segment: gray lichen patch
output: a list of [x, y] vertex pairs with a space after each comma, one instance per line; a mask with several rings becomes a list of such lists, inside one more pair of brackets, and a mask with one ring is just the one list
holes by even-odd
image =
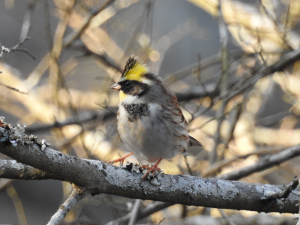
[[26, 144], [30, 145], [31, 144], [38, 144], [41, 148], [42, 152], [43, 151], [51, 144], [47, 143], [44, 139], [41, 140], [37, 138], [37, 137], [33, 135], [29, 135], [25, 134], [26, 126], [27, 128], [26, 124], [22, 125], [21, 124], [17, 124], [17, 126], [14, 126], [5, 122], [5, 118], [4, 117], [0, 117], [0, 142], [5, 142], [6, 144], [10, 144], [14, 146], [16, 146], [19, 144], [25, 145]]
[[221, 180], [217, 180], [218, 192], [221, 196], [224, 196], [224, 199], [233, 200], [233, 198], [238, 196], [240, 192], [240, 191], [233, 183], [229, 183], [228, 181]]

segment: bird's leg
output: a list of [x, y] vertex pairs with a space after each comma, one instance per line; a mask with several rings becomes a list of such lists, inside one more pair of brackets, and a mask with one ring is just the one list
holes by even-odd
[[130, 153], [122, 157], [115, 160], [110, 161], [107, 163], [112, 164], [117, 162], [121, 162], [122, 166], [124, 161], [127, 157], [128, 157], [134, 154], [133, 152], [131, 153]]
[[162, 159], [161, 157], [153, 166], [149, 167], [145, 165], [142, 165], [143, 168], [147, 169], [147, 170], [146, 174], [142, 177], [142, 180], [143, 178], [144, 180], [151, 171], [153, 175], [156, 171], [160, 171], [161, 170], [158, 166]]

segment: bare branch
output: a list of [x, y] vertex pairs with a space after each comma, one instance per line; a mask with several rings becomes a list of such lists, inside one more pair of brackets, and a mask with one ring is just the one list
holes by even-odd
[[18, 195], [18, 194], [14, 187], [10, 184], [6, 189], [6, 192], [11, 199], [14, 205], [15, 210], [18, 218], [19, 222], [20, 225], [28, 225], [27, 219], [25, 213], [23, 205], [19, 196]]
[[25, 48], [18, 48], [16, 49], [11, 49], [11, 52], [20, 51], [25, 53], [29, 55], [32, 59], [36, 60], [36, 57], [30, 52]]
[[[216, 85], [214, 83], [210, 83], [205, 85], [205, 91], [204, 89], [201, 85], [199, 86], [195, 86], [183, 93], [176, 93], [176, 94], [178, 101], [188, 101], [205, 97], [210, 97], [212, 98], [219, 95], [220, 93], [220, 88], [216, 89], [218, 90], [215, 89]], [[228, 86], [229, 88], [234, 86], [238, 81], [238, 79], [231, 79], [233, 80], [229, 80]]]
[[233, 180], [237, 180], [241, 178], [245, 177], [253, 173], [258, 172], [271, 167], [274, 166], [278, 165], [283, 162], [300, 155], [300, 145], [296, 145], [285, 149], [278, 153], [270, 156], [266, 156], [257, 162], [253, 165], [245, 167], [239, 170], [234, 171], [223, 175], [217, 176], [218, 179]]
[[269, 115], [267, 116], [262, 118], [258, 118], [256, 121], [256, 125], [261, 126], [272, 126], [277, 123], [285, 117], [291, 115], [298, 117], [291, 111], [284, 111], [286, 112], [275, 113], [277, 114]]
[[283, 150], [283, 148], [279, 148], [265, 149], [263, 148], [244, 155], [237, 156], [231, 159], [225, 159], [221, 161], [219, 161], [212, 165], [201, 173], [201, 177], [208, 177], [220, 170], [224, 167], [240, 159], [244, 159], [250, 156], [255, 155], [263, 155], [277, 153], [282, 150]]
[[[139, 211], [137, 216], [136, 221], [140, 220], [147, 217], [152, 214], [156, 212], [166, 208], [174, 204], [163, 202], [153, 202], [155, 203], [151, 203], [144, 208]], [[121, 225], [127, 225], [131, 216], [131, 213], [128, 213], [128, 214], [114, 221], [112, 221], [106, 224], [107, 225], [116, 225], [114, 224]]]
[[32, 59], [36, 60], [36, 57], [26, 49], [24, 48], [17, 48], [21, 45], [26, 41], [30, 39], [30, 37], [26, 37], [26, 38], [22, 40], [13, 47], [11, 48], [7, 48], [0, 44], [0, 58], [2, 57], [3, 53], [8, 53], [16, 51], [21, 51], [27, 53], [31, 58], [32, 56]]
[[10, 185], [14, 180], [10, 179], [1, 179], [0, 182], [0, 191], [2, 191]]
[[89, 16], [86, 20], [85, 22], [79, 30], [74, 32], [66, 37], [64, 40], [64, 47], [68, 47], [84, 32], [88, 27], [93, 18], [101, 12], [106, 8], [107, 8], [107, 6], [113, 2], [115, 1], [113, 0], [107, 0], [107, 1], [92, 13]]
[[297, 49], [293, 51], [292, 51], [281, 57], [279, 61], [270, 66], [266, 67], [267, 66], [262, 66], [252, 73], [254, 74], [249, 78], [245, 80], [241, 80], [241, 82], [239, 82], [227, 91], [226, 93], [221, 95], [215, 99], [214, 98], [214, 102], [216, 102], [224, 98], [229, 99], [237, 95], [252, 85], [253, 85], [259, 80], [263, 77], [271, 74], [275, 72], [283, 70], [283, 69], [300, 59], [300, 48]]
[[134, 225], [136, 221], [139, 210], [139, 208], [141, 204], [141, 200], [140, 199], [136, 199], [138, 200], [135, 200], [135, 202], [132, 208], [130, 219], [128, 225]]
[[[93, 111], [89, 112], [85, 112], [74, 117], [74, 116], [68, 118], [61, 122], [57, 121], [51, 124], [39, 125], [28, 127], [26, 130], [30, 133], [44, 132], [49, 130], [53, 128], [59, 128], [67, 125], [84, 123], [87, 122], [94, 120], [102, 119], [102, 121], [104, 121], [112, 118], [115, 117], [117, 110], [117, 108], [111, 108], [111, 110], [106, 110], [103, 112], [97, 112]], [[202, 86], [196, 86], [183, 93], [176, 93], [179, 102], [184, 101], [189, 101], [193, 99], [202, 98], [208, 96], [214, 96], [219, 93], [218, 89], [216, 93], [215, 91], [215, 84], [209, 84], [205, 86], [206, 91], [204, 90]], [[232, 87], [238, 81], [235, 79], [230, 81], [229, 82], [229, 87]]]
[[0, 59], [2, 57], [3, 53], [8, 53], [11, 51], [9, 50], [11, 49], [7, 48], [1, 44], [0, 45]]
[[273, 193], [268, 196], [263, 200], [272, 200], [276, 199], [287, 198], [291, 192], [295, 189], [296, 189], [299, 184], [299, 182], [298, 177], [295, 177], [291, 183], [282, 191], [277, 193]]
[[[228, 33], [226, 25], [223, 19], [222, 9], [222, 5], [220, 0], [219, 1], [218, 9], [219, 13], [218, 19], [219, 25], [219, 30], [221, 46], [222, 69], [222, 71], [220, 89], [220, 95], [221, 95], [227, 92], [228, 88], [228, 73], [227, 75], [228, 67]], [[225, 99], [221, 101], [221, 105], [220, 108], [217, 112], [216, 117], [218, 117], [217, 124], [217, 129], [214, 136], [214, 145], [210, 154], [209, 159], [210, 164], [212, 164], [217, 160], [218, 156], [217, 149], [219, 145], [220, 141], [221, 133], [221, 125], [223, 121], [223, 119], [222, 115], [224, 114], [225, 108], [229, 99]]]
[[224, 211], [225, 210], [219, 209], [218, 209], [221, 214], [223, 219], [230, 225], [237, 225], [232, 221], [231, 220], [226, 214]]
[[69, 48], [72, 49], [78, 50], [83, 52], [86, 56], [92, 56], [98, 59], [105, 65], [116, 70], [117, 71], [121, 73], [122, 71], [122, 70], [118, 64], [110, 57], [105, 53], [101, 54], [98, 54], [94, 52], [89, 49], [84, 45], [70, 45]]
[[[168, 202], [172, 204], [180, 204], [219, 208], [246, 210], [250, 210], [262, 212], [284, 212], [295, 213], [299, 211], [296, 205], [299, 197], [292, 193], [288, 197], [284, 203], [275, 200], [270, 203], [261, 200], [269, 193], [282, 191], [286, 187], [266, 184], [251, 184], [242, 182], [221, 180], [178, 175], [166, 175], [162, 174], [157, 178], [160, 184], [157, 186], [151, 185], [148, 180], [141, 180], [141, 173], [130, 172], [122, 168], [109, 165], [103, 162], [96, 160], [85, 160], [64, 154], [49, 148], [47, 143], [34, 137], [29, 137], [13, 126], [6, 124], [2, 121], [2, 127], [0, 127], [0, 152], [9, 156], [21, 162], [63, 178], [81, 187], [87, 187], [94, 194], [104, 193], [117, 195], [132, 198], [144, 199]], [[281, 158], [289, 159], [300, 154], [300, 146], [295, 146], [279, 153]], [[268, 159], [265, 163], [269, 161], [273, 162], [275, 157], [280, 157], [276, 154]], [[290, 157], [283, 157], [286, 155]]]
[[[199, 71], [199, 62], [195, 63], [194, 63], [175, 72], [168, 75], [167, 76], [165, 81], [168, 85], [172, 83], [177, 80], [189, 75], [192, 74], [193, 69], [197, 68], [196, 69], [197, 73], [198, 74], [206, 69], [207, 69], [222, 62], [221, 59], [221, 52], [214, 55], [204, 59], [200, 62], [201, 71]], [[233, 50], [228, 52], [231, 58], [235, 59], [235, 60], [243, 58], [243, 54], [247, 54], [243, 51], [239, 50]], [[254, 54], [248, 54], [245, 56], [251, 57], [255, 56], [254, 55]]]
[[31, 22], [31, 18], [37, 2], [38, 2], [37, 0], [33, 0], [28, 4], [27, 8], [28, 6], [26, 13], [24, 17], [22, 28], [20, 36], [20, 43], [19, 43], [14, 47], [12, 48], [14, 49], [18, 48], [28, 37], [29, 32], [30, 30]]
[[[94, 120], [98, 120], [99, 119], [104, 121], [112, 118], [115, 117], [115, 113], [113, 111], [109, 110], [105, 110], [104, 112], [91, 111], [80, 114], [79, 115], [70, 117], [61, 122], [57, 121], [52, 124], [48, 124], [37, 126], [28, 127], [26, 130], [30, 133], [42, 132], [47, 131], [53, 128], [58, 128], [69, 125], [74, 124], [79, 124], [87, 122]], [[117, 108], [113, 108], [113, 110], [117, 111]]]
[[0, 82], [0, 86], [1, 85], [9, 89], [20, 93], [21, 94], [26, 94], [27, 96], [28, 93], [20, 91], [20, 90], [10, 86], [4, 84]]
[[32, 167], [18, 162], [15, 160], [0, 160], [0, 178], [12, 179], [33, 180], [41, 180], [52, 179], [65, 181], [64, 179], [60, 178], [49, 173]]
[[57, 225], [61, 224], [62, 221], [68, 212], [82, 199], [89, 194], [90, 194], [90, 191], [84, 188], [81, 188], [75, 187], [72, 192], [71, 194], [66, 201], [62, 204], [58, 210], [51, 218], [47, 225]]

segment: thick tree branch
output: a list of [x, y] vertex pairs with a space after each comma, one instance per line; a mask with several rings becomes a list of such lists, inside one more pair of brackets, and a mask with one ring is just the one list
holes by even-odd
[[298, 198], [293, 191], [284, 202], [275, 200], [267, 201], [261, 200], [268, 196], [268, 193], [281, 192], [286, 187], [266, 184], [252, 184], [241, 182], [199, 178], [190, 176], [174, 175], [167, 175], [161, 174], [159, 181], [160, 185], [156, 186], [150, 184], [149, 180], [141, 180], [141, 173], [130, 172], [122, 168], [113, 166], [97, 160], [85, 160], [64, 154], [55, 150], [48, 148], [45, 141], [41, 141], [34, 137], [29, 137], [22, 133], [20, 127], [13, 127], [2, 122], [2, 127], [0, 127], [0, 152], [9, 156], [21, 162], [65, 179], [81, 187], [86, 187], [94, 194], [104, 193], [117, 195], [131, 198], [149, 200], [168, 202], [172, 204], [179, 204], [201, 206], [207, 207], [257, 211], [262, 212], [284, 212], [295, 213], [299, 211], [296, 205]]
[[35, 168], [21, 163], [19, 163], [15, 160], [0, 160], [0, 178], [12, 179], [33, 180], [41, 180], [52, 179], [65, 181], [65, 180], [59, 177], [53, 175], [49, 173]]

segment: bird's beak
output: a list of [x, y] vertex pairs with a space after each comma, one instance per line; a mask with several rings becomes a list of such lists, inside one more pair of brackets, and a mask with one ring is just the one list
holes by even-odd
[[118, 91], [121, 89], [121, 85], [118, 84], [118, 83], [113, 84], [110, 88], [115, 90], [119, 90]]

